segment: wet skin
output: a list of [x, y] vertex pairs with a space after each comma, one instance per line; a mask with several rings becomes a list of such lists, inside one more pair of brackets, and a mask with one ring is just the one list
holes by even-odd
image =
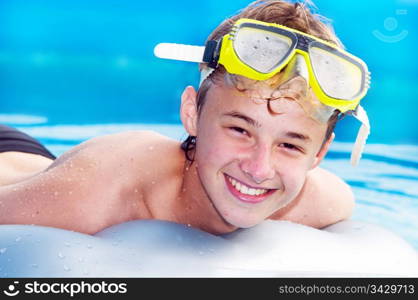
[[181, 119], [189, 134], [197, 136], [197, 146], [193, 165], [187, 162], [178, 142], [152, 132], [132, 131], [95, 138], [78, 145], [61, 156], [48, 167], [17, 182], [0, 187], [0, 199], [2, 206], [0, 213], [0, 224], [35, 224], [62, 228], [92, 234], [112, 225], [134, 219], [160, 219], [186, 224], [216, 234], [233, 231], [239, 227], [247, 227], [255, 225], [266, 219], [288, 220], [319, 228], [349, 217], [353, 207], [353, 196], [350, 189], [341, 179], [317, 166], [325, 155], [331, 139], [322, 147], [326, 126], [317, 123], [308, 117], [297, 103], [288, 103], [282, 113], [271, 115], [266, 106], [227, 86], [218, 86], [209, 90], [206, 103], [199, 115], [196, 109], [196, 91], [191, 87], [186, 87], [182, 97]]

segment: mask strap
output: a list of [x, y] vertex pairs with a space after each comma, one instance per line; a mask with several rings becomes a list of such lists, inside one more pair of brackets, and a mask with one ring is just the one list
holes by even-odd
[[368, 117], [366, 112], [363, 108], [363, 107], [359, 105], [356, 110], [353, 114], [354, 117], [362, 123], [362, 124], [358, 132], [356, 140], [352, 150], [351, 156], [351, 160], [350, 161], [352, 166], [357, 166], [360, 159], [362, 155], [366, 141], [370, 132], [370, 125]]
[[207, 67], [203, 67], [200, 73], [200, 79], [199, 88], [202, 85], [203, 81], [209, 77], [212, 73], [213, 71], [214, 73], [215, 69]]

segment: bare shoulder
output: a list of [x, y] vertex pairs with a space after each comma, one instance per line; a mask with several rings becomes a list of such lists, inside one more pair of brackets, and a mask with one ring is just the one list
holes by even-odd
[[[167, 145], [175, 145], [176, 142], [164, 136], [152, 131], [139, 130], [137, 131], [128, 131], [96, 137], [86, 141], [73, 148], [59, 157], [51, 167], [53, 167], [73, 157], [75, 158], [77, 164], [81, 165], [90, 164], [94, 161], [100, 163], [104, 163], [111, 168], [113, 164], [121, 164], [126, 160], [130, 161], [144, 158], [148, 158], [149, 154], [155, 153], [157, 156], [159, 151], [167, 149]], [[155, 152], [150, 151], [155, 149]]]
[[62, 155], [44, 171], [17, 184], [0, 187], [0, 200], [5, 202], [3, 208], [0, 212], [0, 224], [35, 224], [62, 228], [87, 233], [94, 233], [110, 225], [136, 218], [136, 212], [141, 199], [139, 189], [144, 181], [144, 176], [158, 157], [168, 157], [160, 152], [176, 149], [176, 142], [152, 132], [133, 131], [97, 137], [85, 142], [71, 149]]
[[101, 136], [93, 138], [81, 144], [83, 149], [87, 148], [96, 150], [103, 150], [105, 149], [119, 151], [129, 151], [133, 149], [137, 149], [142, 150], [153, 145], [162, 143], [170, 141], [170, 139], [158, 133], [153, 131], [141, 130], [132, 131], [128, 131], [106, 135]]
[[352, 215], [355, 203], [355, 200], [353, 192], [350, 186], [342, 179], [335, 174], [322, 168], [315, 168], [310, 175], [310, 179], [314, 189], [317, 189], [320, 196], [318, 199], [318, 207], [324, 212], [322, 215], [324, 219], [323, 226], [329, 225], [348, 218]]
[[272, 219], [288, 220], [294, 222], [299, 223], [317, 228], [321, 228], [335, 223], [348, 218], [352, 215], [355, 202], [353, 193], [350, 186], [339, 177], [331, 172], [318, 167], [308, 172], [305, 184], [302, 190], [296, 198], [289, 204], [272, 215]]

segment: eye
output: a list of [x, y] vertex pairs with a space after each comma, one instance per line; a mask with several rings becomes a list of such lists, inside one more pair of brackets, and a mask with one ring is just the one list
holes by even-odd
[[229, 129], [243, 135], [249, 135], [247, 131], [246, 130], [239, 127], [229, 127]]
[[296, 146], [292, 144], [288, 143], [282, 143], [278, 146], [281, 147], [286, 148], [286, 149], [299, 151], [299, 148]]

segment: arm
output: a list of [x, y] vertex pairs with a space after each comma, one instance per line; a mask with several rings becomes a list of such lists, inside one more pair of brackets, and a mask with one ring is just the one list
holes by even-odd
[[271, 216], [272, 219], [281, 220], [286, 220], [310, 226], [317, 228], [321, 228], [335, 223], [350, 217], [354, 208], [355, 201], [353, 193], [349, 185], [344, 182], [341, 178], [330, 172], [321, 168], [317, 167], [308, 172], [304, 186], [301, 191], [295, 199], [285, 207], [279, 210]]
[[[103, 208], [110, 201], [112, 192], [112, 181], [106, 180], [107, 168], [105, 164], [101, 163], [103, 150], [99, 143], [95, 140], [91, 140], [75, 147], [63, 155], [44, 171], [23, 181], [13, 184], [0, 187], [0, 224], [31, 224], [55, 227], [89, 233], [97, 231], [100, 219], [106, 213]], [[106, 194], [101, 189], [101, 182], [106, 182]], [[97, 199], [100, 199], [101, 205], [97, 205]]]

